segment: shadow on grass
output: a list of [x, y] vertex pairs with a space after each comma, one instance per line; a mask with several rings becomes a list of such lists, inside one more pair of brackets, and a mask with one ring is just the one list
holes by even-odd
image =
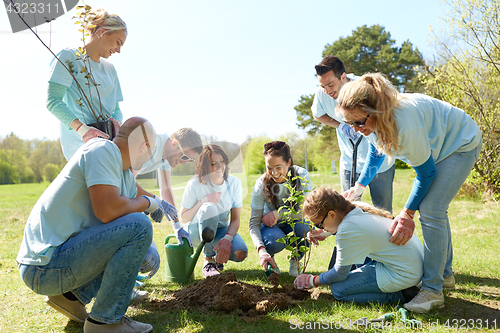
[[457, 273], [459, 274], [454, 274], [455, 279], [457, 282], [462, 284], [467, 283], [472, 283], [474, 284], [486, 286], [500, 288], [500, 279], [491, 278], [485, 277], [481, 277]]

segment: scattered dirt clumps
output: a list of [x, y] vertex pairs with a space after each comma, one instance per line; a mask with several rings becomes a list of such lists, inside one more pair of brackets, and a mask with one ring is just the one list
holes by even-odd
[[176, 291], [164, 299], [158, 300], [152, 300], [150, 304], [159, 309], [166, 310], [195, 308], [204, 311], [217, 311], [230, 312], [235, 311], [241, 315], [252, 316], [258, 316], [266, 314], [276, 308], [283, 310], [288, 308], [296, 304], [300, 301], [311, 298], [308, 291], [295, 289], [293, 285], [285, 285], [281, 287], [276, 287], [271, 289], [238, 281], [233, 271], [214, 276], [201, 281], [196, 282], [192, 285]]

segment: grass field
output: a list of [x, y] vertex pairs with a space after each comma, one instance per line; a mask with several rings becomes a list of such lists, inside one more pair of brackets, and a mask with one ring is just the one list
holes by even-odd
[[[498, 241], [500, 234], [500, 208], [496, 202], [482, 202], [476, 199], [458, 197], [452, 203], [449, 210], [454, 248], [454, 267], [457, 289], [447, 293], [445, 299], [446, 307], [426, 314], [411, 314], [411, 318], [416, 318], [422, 322], [421, 331], [458, 332], [478, 330], [487, 326], [496, 330], [500, 329], [500, 248]], [[380, 329], [349, 325], [360, 317], [376, 318], [385, 313], [398, 311], [396, 306], [375, 304], [362, 305], [346, 304], [321, 297], [317, 300], [304, 301], [298, 306], [282, 311], [274, 311], [254, 322], [244, 322], [237, 314], [205, 313], [197, 310], [165, 312], [154, 310], [147, 301], [129, 307], [128, 315], [137, 320], [153, 324], [155, 332], [264, 332], [303, 331], [307, 332], [330, 331], [352, 332], [363, 331], [380, 331]], [[29, 290], [20, 279], [15, 260], [22, 239], [25, 223], [34, 204], [49, 183], [36, 184], [8, 185], [0, 186], [0, 332], [83, 332], [83, 324], [70, 321], [44, 303], [44, 296], [38, 295]], [[247, 225], [250, 214], [251, 191], [257, 176], [236, 175], [248, 185], [242, 211], [242, 221], [240, 231], [249, 249], [249, 257], [242, 263], [227, 263], [226, 270], [235, 272], [238, 279], [244, 282], [263, 285], [267, 283], [250, 238]], [[397, 170], [394, 185], [394, 211], [398, 212], [403, 206], [410, 191], [413, 174], [411, 170]], [[307, 271], [313, 274], [325, 271], [334, 245], [335, 240], [331, 237], [314, 250]], [[161, 269], [142, 289], [149, 291], [151, 299], [160, 298], [183, 286], [165, 282], [163, 264]], [[164, 257], [163, 245], [166, 237], [172, 231], [169, 223], [154, 224], [154, 239]], [[338, 175], [312, 174], [313, 186], [325, 185], [340, 190]], [[285, 252], [276, 255], [278, 264], [282, 268], [281, 283], [293, 283], [293, 279], [286, 274], [288, 263]], [[173, 179], [177, 206], [181, 200], [184, 186], [189, 177]], [[410, 325], [397, 324], [399, 317], [383, 330], [393, 332], [412, 330]], [[157, 194], [156, 181], [140, 179], [142, 186]], [[201, 279], [201, 259], [195, 271], [195, 279]], [[320, 287], [321, 292], [328, 296], [330, 290], [326, 287]], [[363, 201], [370, 202], [369, 193], [364, 193]], [[416, 227], [416, 233], [421, 238], [420, 226]]]

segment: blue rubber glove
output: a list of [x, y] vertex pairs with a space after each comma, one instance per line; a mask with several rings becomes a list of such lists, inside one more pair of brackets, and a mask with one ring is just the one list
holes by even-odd
[[353, 128], [350, 126], [344, 123], [340, 123], [338, 127], [338, 130], [346, 137], [354, 141], [358, 141], [356, 140], [362, 135], [358, 132], [355, 132]]
[[160, 267], [160, 256], [156, 245], [153, 241], [152, 243], [139, 270], [140, 273], [148, 273], [149, 271], [148, 278], [150, 278], [156, 274]]
[[156, 196], [154, 196], [154, 198], [157, 202], [159, 207], [160, 208], [152, 213], [151, 214], [151, 218], [155, 221], [160, 223], [164, 214], [168, 221], [174, 221], [177, 217], [177, 209], [172, 205], [167, 202]]
[[192, 242], [188, 232], [183, 229], [180, 222], [178, 221], [172, 225], [175, 235], [178, 241], [178, 245], [182, 245], [183, 243], [183, 238], [187, 238], [186, 239], [191, 247], [192, 247]]

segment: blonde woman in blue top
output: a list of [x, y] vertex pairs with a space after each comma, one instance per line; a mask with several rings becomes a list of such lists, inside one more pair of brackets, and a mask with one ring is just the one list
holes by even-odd
[[[48, 110], [61, 121], [61, 144], [64, 156], [68, 161], [78, 148], [91, 139], [98, 137], [106, 138], [110, 136], [93, 126], [88, 126], [97, 122], [96, 115], [102, 114], [102, 121], [111, 120], [116, 135], [123, 117], [118, 104], [123, 100], [121, 89], [116, 70], [107, 59], [115, 53], [119, 53], [127, 37], [127, 27], [125, 23], [119, 16], [109, 13], [103, 9], [98, 9], [95, 16], [89, 24], [95, 26], [89, 29], [90, 38], [84, 49], [90, 61], [77, 60], [77, 48], [67, 48], [58, 53], [57, 57], [70, 70], [70, 62], [75, 79], [59, 61], [53, 59], [48, 89], [47, 104]], [[79, 90], [77, 82], [82, 88], [94, 111], [88, 107], [88, 103]], [[89, 84], [89, 80], [85, 78], [90, 72], [96, 84]], [[82, 67], [86, 67], [86, 71], [81, 72]]]
[[450, 226], [448, 216], [448, 207], [466, 179], [478, 158], [482, 144], [482, 137], [479, 127], [463, 110], [454, 107], [450, 104], [422, 94], [401, 94], [381, 73], [363, 75], [359, 80], [346, 84], [340, 93], [336, 110], [354, 129], [364, 135], [371, 142], [370, 155], [362, 173], [355, 186], [345, 193], [348, 198], [353, 197], [370, 181], [367, 170], [377, 168], [385, 155], [403, 160], [415, 169], [416, 177], [411, 192], [403, 210], [395, 218], [389, 232], [393, 233], [390, 241], [398, 245], [405, 245], [412, 236], [415, 225], [413, 219], [415, 212], [419, 210], [424, 243], [424, 273], [420, 293], [411, 301], [403, 306], [409, 310], [419, 312], [428, 312], [431, 308], [444, 306], [443, 288], [452, 289], [455, 285], [452, 268], [452, 259], [453, 255]]

